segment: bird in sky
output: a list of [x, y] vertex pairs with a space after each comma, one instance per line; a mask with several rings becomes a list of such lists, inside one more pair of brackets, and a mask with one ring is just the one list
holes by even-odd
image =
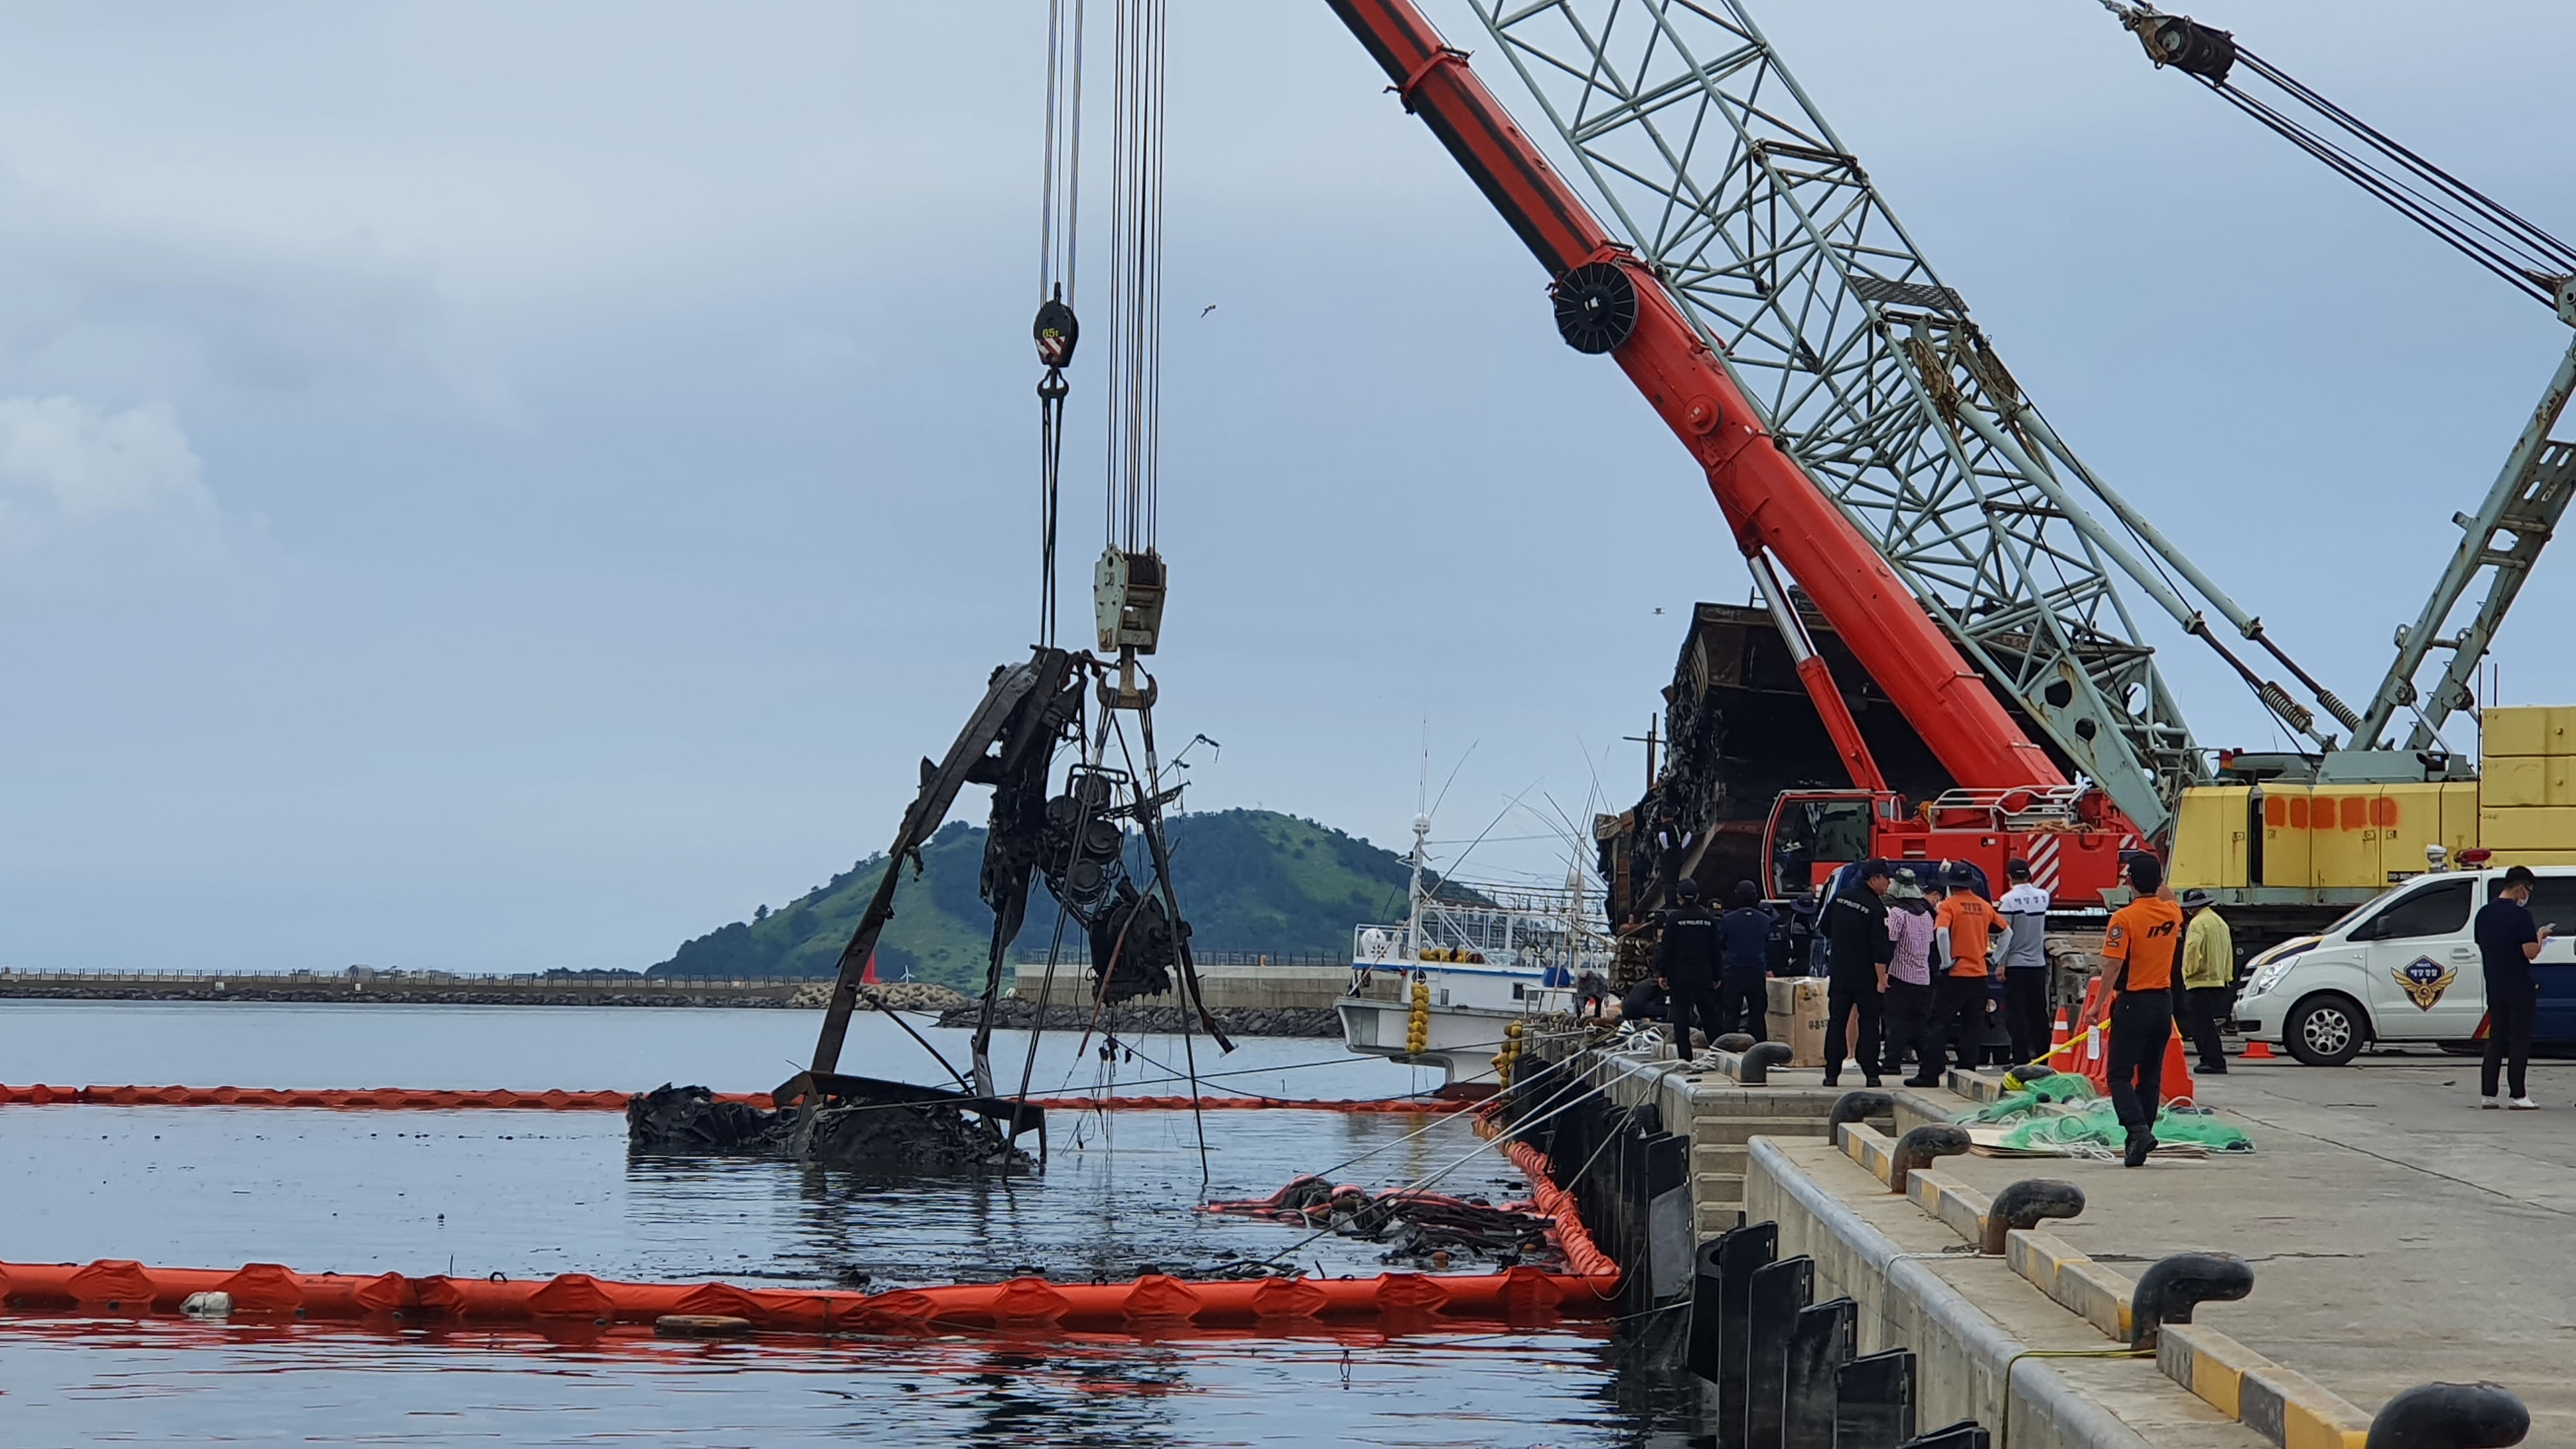
[[1218, 304], [1211, 303], [1202, 309], [1200, 316], [1203, 318], [1213, 312]]

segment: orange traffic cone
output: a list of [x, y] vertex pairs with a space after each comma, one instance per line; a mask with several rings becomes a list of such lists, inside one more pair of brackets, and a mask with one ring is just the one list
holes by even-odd
[[2249, 1039], [2241, 1055], [2241, 1060], [2250, 1061], [2263, 1061], [2275, 1059], [2275, 1054], [2266, 1042]]
[[2052, 1050], [2064, 1047], [2070, 1039], [2071, 1032], [2068, 1014], [2064, 1008], [2060, 1008], [2056, 1013], [2050, 1046]]
[[2181, 1033], [2178, 1027], [2168, 1039], [2168, 1048], [2161, 1072], [2160, 1087], [2167, 1101], [2192, 1102], [2196, 1095], [2193, 1078]]

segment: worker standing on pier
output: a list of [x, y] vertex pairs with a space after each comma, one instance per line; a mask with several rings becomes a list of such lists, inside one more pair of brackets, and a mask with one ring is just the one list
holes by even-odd
[[2038, 1062], [2051, 1045], [2050, 968], [2045, 942], [2048, 915], [2053, 903], [2049, 892], [2034, 883], [2030, 862], [2016, 857], [2006, 861], [2006, 876], [2010, 886], [1996, 906], [2006, 930], [2003, 960], [2005, 1022], [2015, 1063]]
[[[1823, 931], [1829, 950], [1828, 1021], [1825, 1042], [1825, 1086], [1837, 1086], [1847, 1050], [1856, 1054], [1867, 1086], [1881, 1085], [1880, 1034], [1882, 1005], [1893, 948], [1886, 925], [1887, 907], [1883, 899], [1892, 877], [1886, 860], [1872, 858], [1858, 868], [1855, 879], [1825, 905]], [[1857, 1042], [1847, 1042], [1848, 1020], [1857, 1013]]]
[[2527, 1067], [2537, 1016], [2536, 981], [2530, 965], [2554, 933], [2555, 925], [2537, 925], [2527, 906], [2537, 878], [2527, 866], [2508, 867], [2496, 897], [2479, 911], [2472, 929], [2482, 960], [2489, 1028], [2480, 1074], [2481, 1108], [2497, 1109], [2500, 1069], [2510, 1085], [2512, 1109], [2533, 1110], [2539, 1105], [2527, 1093]]
[[2231, 928], [2211, 906], [2212, 896], [2206, 889], [2184, 890], [2179, 901], [2187, 919], [2183, 956], [2182, 999], [2199, 1059], [2197, 1070], [2203, 1074], [2226, 1074], [2227, 1068], [2220, 1026], [2232, 1012], [2235, 959]]
[[1744, 1031], [1760, 1041], [1766, 1036], [1767, 990], [1773, 943], [1779, 927], [1778, 919], [1761, 904], [1759, 887], [1749, 880], [1736, 883], [1732, 907], [1720, 920], [1721, 972], [1718, 990], [1718, 1033]]
[[1682, 1059], [1692, 1058], [1691, 1027], [1696, 1020], [1711, 1043], [1722, 1031], [1717, 991], [1719, 920], [1700, 904], [1697, 880], [1684, 876], [1675, 885], [1676, 906], [1662, 914], [1655, 973], [1668, 983], [1671, 1040]]
[[1923, 885], [1913, 869], [1899, 869], [1888, 891], [1887, 925], [1892, 947], [1883, 1006], [1882, 1069], [1893, 1072], [1903, 1068], [1909, 1048], [1928, 1058], [1932, 1050], [1931, 1025], [1933, 997], [1932, 959], [1936, 930], [1932, 905], [1926, 900]]
[[1979, 1058], [1985, 1023], [1984, 1011], [1996, 929], [2003, 923], [1993, 908], [1976, 890], [1977, 873], [1965, 865], [1953, 867], [1947, 876], [1948, 893], [1935, 915], [1936, 933], [1947, 968], [1935, 984], [1932, 1025], [1917, 1077], [1909, 1079], [1909, 1085], [1934, 1086], [1940, 1083], [1946, 1059], [1955, 1050], [1957, 1064], [1962, 1071], [1973, 1070]]
[[2131, 857], [2125, 873], [2136, 897], [2110, 917], [2101, 952], [2114, 997], [2109, 1012], [2108, 1089], [2118, 1120], [2126, 1130], [2124, 1166], [2141, 1166], [2157, 1144], [2152, 1129], [2161, 1106], [2162, 1065], [2174, 1028], [2173, 995], [2185, 932], [2181, 906], [2161, 896], [2162, 866], [2143, 852]]

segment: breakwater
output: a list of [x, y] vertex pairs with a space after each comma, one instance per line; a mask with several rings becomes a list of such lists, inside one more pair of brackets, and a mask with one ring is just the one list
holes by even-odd
[[[46, 973], [0, 972], [0, 998], [39, 999], [438, 1005], [820, 1008], [828, 997], [829, 983], [803, 980], [606, 977], [502, 977], [374, 974], [370, 975], [163, 973]], [[875, 988], [888, 1004], [904, 1010], [942, 1010], [965, 1000], [958, 993], [928, 983], [901, 983]]]

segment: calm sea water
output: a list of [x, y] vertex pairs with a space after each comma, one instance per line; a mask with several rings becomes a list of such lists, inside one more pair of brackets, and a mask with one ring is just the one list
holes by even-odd
[[[315, 1271], [597, 1276], [885, 1286], [999, 1277], [1030, 1268], [1069, 1280], [1278, 1255], [1330, 1274], [1379, 1271], [1370, 1245], [1195, 1211], [1201, 1197], [1260, 1196], [1304, 1170], [1383, 1188], [1436, 1176], [1447, 1190], [1518, 1196], [1526, 1185], [1455, 1118], [1272, 1111], [1208, 1113], [1204, 1157], [1191, 1113], [1057, 1114], [1049, 1171], [1014, 1183], [873, 1180], [778, 1163], [630, 1160], [615, 1114], [56, 1107], [0, 1107], [0, 1260], [65, 1261], [117, 1256], [190, 1267], [272, 1260]], [[1617, 1333], [1603, 1324], [1428, 1336], [1140, 1341], [1086, 1336], [674, 1344], [622, 1333], [590, 1337], [0, 1318], [0, 1438], [11, 1445], [230, 1440], [519, 1445], [641, 1441], [663, 1444], [1636, 1444], [1663, 1437], [1681, 1392], [1664, 1377], [1623, 1370]], [[809, 1050], [817, 1014], [772, 1011], [0, 1002], [0, 1082], [638, 1089], [672, 1079], [736, 1091], [773, 1085]], [[1299, 1097], [1398, 1096], [1433, 1084], [1407, 1069], [1345, 1056], [1331, 1041], [1267, 1039], [1199, 1064], [1220, 1089]], [[1179, 1038], [1137, 1038], [1111, 1062], [1054, 1035], [1040, 1041], [1033, 1091], [1169, 1091]], [[861, 1017], [844, 1062], [851, 1070], [935, 1082], [939, 1068], [887, 1021]], [[996, 1040], [1014, 1078], [1027, 1043], [1014, 1035]], [[966, 1033], [928, 1030], [961, 1066]]]

